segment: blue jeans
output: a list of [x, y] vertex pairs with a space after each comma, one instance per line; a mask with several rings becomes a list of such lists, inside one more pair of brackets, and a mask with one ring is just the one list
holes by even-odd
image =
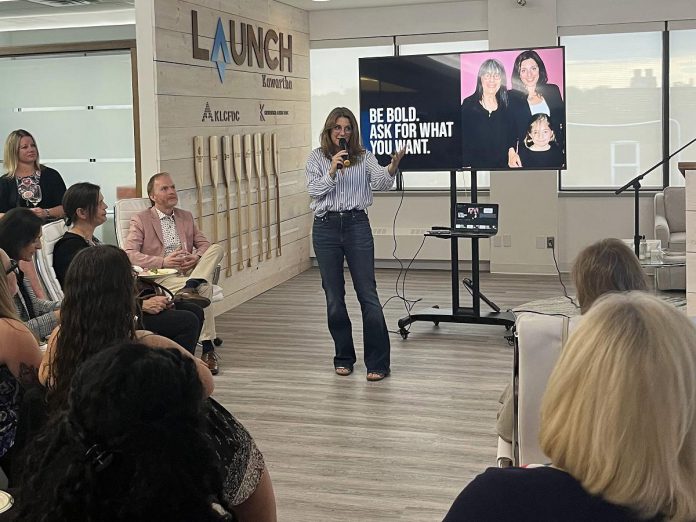
[[313, 227], [313, 244], [320, 270], [323, 288], [326, 294], [328, 327], [335, 344], [334, 366], [352, 368], [356, 360], [351, 324], [345, 302], [344, 258], [347, 262], [362, 313], [365, 364], [368, 372], [388, 372], [390, 368], [390, 341], [381, 305], [377, 294], [374, 265], [374, 243], [368, 217], [364, 211], [351, 211], [339, 213], [329, 213], [321, 217], [315, 217]]

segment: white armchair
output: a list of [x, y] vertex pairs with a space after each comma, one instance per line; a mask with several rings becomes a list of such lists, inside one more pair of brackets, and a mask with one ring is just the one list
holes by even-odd
[[61, 286], [57, 279], [53, 266], [53, 252], [55, 245], [58, 241], [63, 236], [67, 229], [63, 221], [59, 220], [42, 226], [42, 231], [41, 242], [42, 248], [36, 251], [34, 259], [37, 272], [50, 300], [56, 301], [63, 299], [63, 294]]
[[686, 218], [685, 187], [665, 187], [664, 192], [655, 194], [654, 205], [654, 216], [655, 238], [661, 241], [662, 247], [674, 253], [686, 252]]
[[518, 466], [529, 464], [542, 464], [549, 461], [539, 446], [540, 414], [541, 403], [548, 379], [560, 354], [568, 334], [578, 323], [580, 316], [569, 318], [529, 313], [522, 313], [516, 318], [513, 363], [511, 378], [513, 407], [512, 424], [512, 444], [499, 437], [497, 455], [498, 467], [504, 467], [508, 463]]
[[[662, 248], [666, 249], [671, 257], [685, 256], [686, 248], [686, 214], [685, 187], [666, 187], [663, 192], [656, 194], [654, 200], [654, 218], [655, 238], [661, 241]], [[663, 290], [684, 290], [686, 286], [686, 271], [685, 266], [656, 269], [656, 288]]]
[[[116, 201], [114, 208], [114, 222], [117, 241], [119, 247], [124, 249], [130, 225], [131, 217], [140, 212], [149, 208], [151, 205], [149, 198], [129, 198]], [[223, 299], [222, 288], [217, 285], [219, 279], [220, 269], [219, 264], [214, 273], [212, 282], [214, 285], [213, 302], [219, 301]]]

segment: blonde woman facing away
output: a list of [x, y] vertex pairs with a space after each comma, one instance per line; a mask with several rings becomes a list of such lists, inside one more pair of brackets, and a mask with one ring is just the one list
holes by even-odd
[[551, 458], [551, 465], [526, 469], [514, 468], [490, 469], [476, 478], [459, 495], [445, 518], [446, 522], [465, 520], [567, 521], [696, 520], [696, 328], [684, 314], [656, 298], [640, 291], [600, 297], [571, 336], [550, 378], [542, 403], [540, 440], [542, 451]]

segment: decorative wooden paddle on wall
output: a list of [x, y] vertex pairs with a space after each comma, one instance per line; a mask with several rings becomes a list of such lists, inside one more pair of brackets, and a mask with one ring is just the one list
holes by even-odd
[[[230, 277], [232, 273], [232, 230], [231, 213], [230, 190], [230, 185], [234, 176], [232, 169], [232, 143], [231, 136], [227, 135], [222, 137], [223, 172], [225, 187], [225, 202], [224, 209], [226, 216], [227, 259], [226, 276]], [[240, 226], [238, 229], [238, 238], [241, 233]], [[240, 269], [238, 265], [238, 270], [243, 268], [243, 263]], [[239, 251], [238, 256], [242, 253]]]
[[203, 173], [204, 151], [203, 144], [205, 139], [201, 136], [194, 136], [194, 163], [195, 179], [197, 191], [198, 225], [200, 230], [203, 231]]
[[263, 165], [264, 167], [262, 173], [266, 194], [266, 203], [265, 207], [266, 223], [266, 240], [267, 244], [266, 259], [270, 259], [271, 257], [272, 244], [271, 235], [271, 219], [270, 208], [271, 204], [270, 181], [270, 177], [272, 176], [271, 157], [271, 136], [269, 132], [262, 135], [263, 141]]
[[[242, 241], [242, 236], [243, 232], [242, 227], [242, 199], [241, 195], [243, 175], [243, 162], [242, 135], [235, 135], [232, 137], [233, 147], [233, 158], [234, 172], [237, 184], [238, 218], [238, 225], [239, 231], [238, 246], [241, 258], [241, 267], [237, 266], [239, 270], [243, 269], [244, 259]], [[251, 249], [250, 226], [249, 194], [247, 193], [246, 203], [247, 201], [247, 227], [246, 231], [247, 235], [247, 249], [248, 251], [247, 266], [251, 266]]]
[[276, 207], [276, 234], [277, 244], [276, 255], [278, 256], [282, 255], [281, 244], [281, 223], [280, 202], [279, 179], [280, 170], [279, 161], [279, 152], [277, 134], [273, 133], [271, 136], [272, 162], [272, 168], [274, 176]]
[[254, 134], [254, 151], [256, 154], [256, 170], [259, 176], [259, 191], [262, 186], [266, 193], [266, 197], [261, 199], [265, 201], [265, 224], [264, 228], [266, 237], [266, 259], [271, 259], [271, 210], [269, 205], [271, 204], [271, 193], [268, 184], [268, 168], [262, 134]]
[[[251, 266], [252, 248], [252, 241], [251, 206], [251, 179], [253, 175], [253, 154], [252, 135], [243, 135], [243, 148], [245, 171], [247, 182], [247, 240], [249, 257], [248, 266]], [[259, 249], [263, 247], [259, 244]], [[261, 259], [260, 254], [258, 259]]]
[[258, 252], [258, 260], [259, 262], [263, 261], [263, 229], [262, 206], [262, 189], [261, 174], [263, 169], [262, 166], [262, 155], [261, 134], [257, 133], [253, 135], [254, 150], [255, 162], [254, 160], [255, 174], [257, 181], [257, 227], [259, 247]]
[[220, 171], [220, 138], [217, 136], [209, 136], [210, 158], [210, 164], [211, 186], [213, 198], [213, 210], [212, 215], [214, 226], [213, 243], [219, 243], [219, 232], [217, 215], [218, 213], [218, 186]]

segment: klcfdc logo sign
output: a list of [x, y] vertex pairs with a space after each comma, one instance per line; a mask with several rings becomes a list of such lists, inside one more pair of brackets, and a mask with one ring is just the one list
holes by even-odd
[[[233, 62], [240, 66], [246, 62], [248, 66], [255, 66], [259, 69], [265, 69], [276, 70], [292, 72], [292, 34], [278, 33], [274, 30], [245, 23], [238, 23], [233, 19], [228, 19], [229, 33], [228, 38], [221, 18], [218, 17], [212, 49], [210, 50], [200, 47], [199, 40], [198, 11], [191, 10], [193, 59], [215, 62], [220, 82], [224, 82], [226, 65]], [[278, 57], [272, 55], [272, 51], [277, 51]]]
[[204, 122], [208, 121], [211, 122], [238, 122], [240, 119], [240, 110], [212, 110], [209, 102], [206, 102], [203, 113], [201, 121]]

